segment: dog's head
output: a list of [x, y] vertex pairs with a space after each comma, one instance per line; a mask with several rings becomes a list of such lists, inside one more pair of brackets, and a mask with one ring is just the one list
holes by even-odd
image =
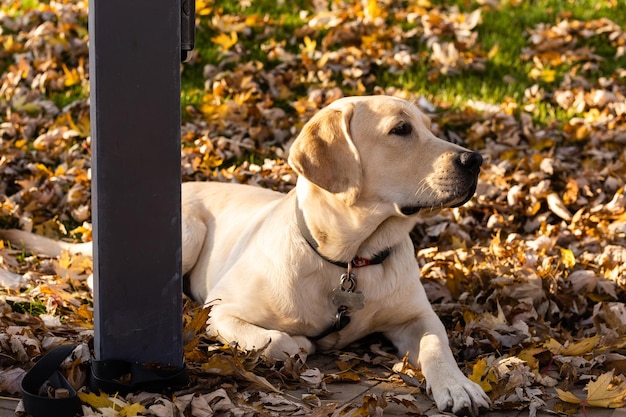
[[306, 124], [290, 150], [289, 163], [300, 176], [321, 188], [340, 197], [347, 205], [387, 205], [398, 215], [409, 216], [425, 209], [429, 210], [462, 205], [472, 197], [475, 191], [482, 158], [476, 153], [436, 137], [430, 130], [430, 120], [414, 105], [404, 100], [387, 96], [366, 96], [340, 99], [318, 113]]

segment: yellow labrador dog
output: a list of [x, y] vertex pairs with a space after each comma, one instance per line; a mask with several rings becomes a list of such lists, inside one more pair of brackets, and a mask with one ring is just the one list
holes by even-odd
[[[266, 356], [280, 359], [298, 352], [341, 348], [373, 332], [383, 332], [396, 347], [400, 356], [407, 354], [412, 364], [421, 367], [439, 409], [461, 414], [477, 415], [480, 408], [489, 408], [489, 400], [481, 388], [462, 374], [451, 352], [444, 327], [430, 305], [420, 280], [420, 272], [409, 234], [420, 214], [465, 204], [474, 194], [482, 158], [477, 154], [436, 137], [430, 131], [428, 118], [409, 102], [386, 96], [342, 98], [318, 113], [306, 124], [290, 150], [289, 163], [299, 175], [295, 189], [286, 194], [251, 186], [219, 183], [184, 183], [183, 188], [183, 272], [189, 277], [190, 293], [196, 300], [213, 304], [207, 332], [225, 342], [235, 341], [244, 349], [265, 348]], [[74, 251], [90, 251], [84, 246], [53, 245], [21, 232], [5, 232], [4, 236], [37, 250], [54, 255], [64, 248]]]

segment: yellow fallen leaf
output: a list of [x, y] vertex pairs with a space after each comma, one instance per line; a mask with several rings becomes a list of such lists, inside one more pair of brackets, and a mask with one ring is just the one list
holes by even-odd
[[45, 165], [41, 163], [37, 163], [36, 165], [35, 163], [35, 168], [44, 173], [48, 176], [52, 176], [53, 174], [53, 172]]
[[575, 404], [582, 404], [580, 403], [584, 402], [571, 392], [562, 390], [558, 388], [555, 388], [557, 392], [557, 394], [560, 400], [568, 403]]
[[596, 381], [592, 381], [588, 383], [587, 390], [588, 391], [586, 403], [590, 406], [608, 408], [619, 408], [626, 405], [626, 380], [623, 378], [614, 378], [613, 370], [610, 372], [600, 375]]
[[584, 118], [587, 123], [593, 123], [599, 121], [604, 115], [605, 114], [596, 108], [591, 108], [589, 111], [584, 113]]
[[196, 14], [199, 16], [205, 16], [209, 15], [213, 12], [213, 8], [212, 5], [213, 1], [211, 0], [196, 0]]
[[58, 261], [58, 267], [64, 269], [69, 269], [71, 266], [71, 256], [69, 251], [64, 251], [58, 258], [57, 263]]
[[219, 46], [223, 52], [227, 51], [238, 42], [238, 36], [236, 32], [233, 32], [229, 35], [221, 32], [218, 36], [211, 38], [211, 41]]
[[15, 141], [14, 145], [17, 149], [26, 150], [28, 149], [28, 140], [26, 139], [19, 139]]
[[560, 344], [559, 342], [552, 338], [543, 345], [554, 354], [566, 356], [580, 356], [592, 352], [600, 340], [600, 336], [597, 335], [592, 337], [583, 339], [577, 342], [565, 346]]
[[551, 351], [552, 353], [556, 354], [560, 353], [560, 350], [563, 349], [563, 345], [553, 338], [551, 338], [546, 342], [544, 343], [544, 347]]
[[498, 53], [499, 49], [499, 44], [496, 43], [489, 51], [487, 56], [489, 59], [493, 59]]
[[253, 89], [249, 89], [240, 93], [235, 94], [234, 98], [233, 96], [233, 101], [239, 106], [243, 106], [254, 97], [255, 97], [256, 93]]
[[544, 82], [549, 83], [554, 82], [556, 77], [556, 70], [551, 70], [545, 69], [541, 71], [541, 78]]
[[88, 112], [83, 112], [77, 116], [77, 120], [75, 123], [73, 114], [68, 112], [59, 115], [54, 122], [54, 126], [59, 127], [69, 127], [73, 131], [77, 133], [81, 137], [86, 137], [90, 135], [90, 116]]
[[137, 416], [137, 415], [146, 411], [145, 407], [139, 403], [134, 403], [129, 405], [122, 408], [119, 413], [121, 417], [130, 417]]
[[21, 43], [15, 41], [15, 39], [13, 36], [10, 36], [6, 37], [2, 45], [3, 49], [7, 54], [11, 51], [16, 52], [14, 51], [19, 51], [21, 46]]
[[60, 285], [55, 285], [51, 284], [49, 285], [42, 285], [38, 288], [41, 294], [48, 295], [64, 301], [69, 305], [73, 305], [75, 307], [80, 307], [83, 303], [78, 299], [71, 293], [67, 291]]
[[78, 118], [76, 123], [71, 127], [79, 133], [81, 137], [88, 137], [90, 134], [90, 116], [88, 112], [83, 112]]
[[84, 328], [88, 328], [89, 329], [93, 328], [93, 308], [87, 304], [82, 304], [76, 311], [76, 315], [77, 319], [74, 323]]
[[619, 408], [626, 405], [626, 379], [622, 376], [615, 378], [613, 371], [598, 376], [597, 381], [590, 381], [587, 385], [587, 398], [583, 400], [579, 398], [571, 392], [561, 390], [556, 388], [557, 394], [560, 400], [568, 403], [577, 404], [582, 404], [583, 407], [588, 406], [606, 408]]
[[563, 265], [569, 268], [573, 268], [576, 264], [576, 259], [574, 254], [572, 250], [563, 248], [560, 248], [562, 259]]
[[525, 349], [520, 352], [516, 356], [526, 362], [531, 369], [536, 369], [540, 361], [534, 356], [545, 351], [545, 348], [541, 347], [530, 347]]
[[111, 401], [106, 393], [99, 393], [101, 394], [79, 392], [78, 395], [80, 400], [85, 403], [96, 409], [105, 408], [114, 408], [114, 403]]
[[317, 42], [306, 35], [303, 40], [304, 44], [303, 53], [310, 57], [312, 57], [314, 52], [315, 52], [317, 46]]
[[71, 69], [71, 70], [64, 64], [62, 64], [62, 68], [64, 72], [66, 77], [64, 83], [65, 87], [70, 87], [79, 83], [80, 83], [81, 79], [79, 73], [76, 68]]
[[580, 356], [592, 352], [597, 345], [600, 340], [600, 336], [598, 335], [592, 337], [583, 339], [577, 342], [570, 344], [562, 350], [561, 354], [568, 356]]
[[482, 358], [473, 365], [472, 370], [472, 374], [468, 376], [470, 380], [480, 385], [482, 389], [486, 392], [491, 392], [492, 388], [491, 384], [484, 378], [487, 372], [487, 358]]
[[205, 154], [202, 160], [202, 165], [207, 167], [211, 169], [214, 168], [218, 167], [222, 165], [224, 161], [223, 157], [220, 156], [212, 153], [208, 154]]
[[456, 249], [466, 249], [467, 247], [467, 245], [465, 241], [458, 237], [453, 235], [451, 238], [453, 248]]
[[366, 8], [368, 16], [373, 20], [382, 16], [383, 12], [379, 5], [377, 0], [368, 0], [367, 4], [367, 8]]

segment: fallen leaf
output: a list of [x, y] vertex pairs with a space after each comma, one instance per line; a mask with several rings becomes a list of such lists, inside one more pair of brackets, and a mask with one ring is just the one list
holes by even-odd
[[134, 403], [129, 405], [122, 408], [119, 412], [120, 417], [131, 417], [139, 415], [141, 413], [143, 413], [147, 410], [144, 406], [139, 403]]
[[592, 352], [593, 350], [598, 344], [601, 336], [597, 335], [592, 337], [586, 338], [574, 343], [570, 343], [564, 346], [554, 339], [550, 339], [545, 345], [552, 353], [565, 356], [580, 356]]
[[27, 372], [20, 368], [7, 369], [9, 370], [0, 371], [0, 392], [5, 392], [11, 394], [16, 394], [21, 393], [21, 382], [26, 373]]
[[490, 383], [486, 379], [487, 369], [487, 358], [482, 358], [473, 365], [472, 369], [472, 373], [468, 376], [470, 380], [480, 385], [483, 390], [487, 393], [492, 392], [492, 387]]
[[558, 388], [555, 388], [555, 389], [560, 400], [568, 403], [575, 404], [580, 404], [584, 401], [580, 399], [577, 396], [572, 393], [568, 391], [564, 391]]
[[575, 395], [568, 391], [564, 391], [556, 388], [559, 399], [565, 402], [575, 404], [581, 404], [585, 406], [608, 408], [619, 408], [626, 405], [626, 380], [623, 376], [615, 377], [612, 370], [599, 376], [596, 381], [590, 381], [587, 385], [587, 398], [581, 399]]
[[231, 48], [238, 42], [238, 37], [237, 32], [231, 32], [230, 35], [225, 33], [221, 33], [217, 36], [211, 38], [211, 41], [215, 43], [220, 46], [221, 50], [224, 52], [228, 51]]
[[588, 392], [586, 402], [590, 406], [609, 408], [618, 408], [626, 405], [626, 379], [622, 376], [614, 378], [613, 371], [600, 375], [596, 381], [590, 381], [587, 386]]
[[78, 392], [78, 396], [81, 401], [89, 405], [95, 409], [108, 408], [113, 408], [114, 404], [109, 398], [109, 396], [105, 393], [101, 392], [98, 394], [92, 392], [88, 393], [82, 392]]

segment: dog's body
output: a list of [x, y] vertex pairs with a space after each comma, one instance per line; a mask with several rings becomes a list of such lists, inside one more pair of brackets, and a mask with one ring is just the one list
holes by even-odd
[[[407, 353], [411, 363], [421, 367], [439, 408], [457, 413], [469, 412], [474, 415], [489, 402], [481, 388], [466, 378], [459, 369], [449, 348], [445, 329], [430, 305], [419, 278], [420, 273], [409, 233], [415, 224], [419, 213], [463, 204], [473, 195], [481, 162], [480, 156], [436, 137], [429, 131], [427, 119], [409, 102], [389, 97], [376, 96], [342, 99], [318, 113], [305, 127], [291, 148], [289, 162], [299, 176], [296, 188], [287, 194], [250, 186], [218, 183], [187, 183], [183, 185], [183, 271], [189, 278], [191, 296], [202, 302], [213, 304], [207, 332], [225, 342], [235, 341], [244, 349], [263, 348], [268, 357], [281, 358], [305, 350], [341, 348], [370, 333], [383, 332], [397, 348], [400, 357]], [[356, 275], [353, 281], [340, 284], [340, 278], [348, 269], [334, 263], [348, 263], [357, 258], [378, 259], [375, 264], [350, 270]], [[40, 237], [31, 242], [23, 233], [5, 232], [4, 236], [44, 252]], [[329, 331], [337, 322], [337, 316], [350, 317], [349, 324], [342, 323], [338, 331]]]

